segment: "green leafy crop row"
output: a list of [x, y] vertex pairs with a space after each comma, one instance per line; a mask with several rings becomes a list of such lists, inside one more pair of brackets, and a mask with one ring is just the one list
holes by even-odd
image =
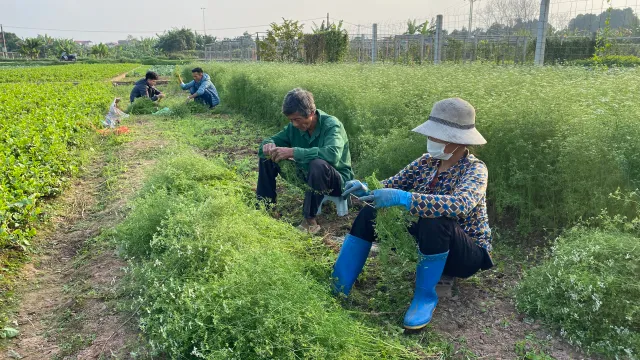
[[156, 73], [160, 76], [165, 77], [172, 76], [176, 69], [176, 65], [154, 65], [150, 67], [143, 66], [132, 71], [126, 74], [127, 77], [144, 77], [147, 71], [151, 71]]
[[111, 97], [109, 86], [105, 84], [33, 84], [25, 83], [18, 86], [14, 84], [0, 84], [0, 249], [7, 247], [27, 247], [30, 238], [36, 233], [32, 226], [40, 211], [37, 200], [58, 194], [67, 178], [77, 170], [78, 160], [75, 152], [89, 137], [89, 124], [105, 112]]
[[417, 358], [417, 353], [411, 351], [397, 338], [352, 318], [330, 293], [330, 261], [319, 263], [309, 253], [314, 244], [310, 237], [246, 204], [253, 195], [250, 187], [224, 165], [192, 154], [175, 155], [160, 163], [135, 201], [132, 212], [113, 234], [130, 260], [131, 292], [135, 300], [133, 306], [140, 309], [140, 325], [154, 349], [173, 358], [236, 359], [336, 359]]
[[127, 72], [138, 66], [134, 64], [102, 64], [98, 65], [82, 64], [71, 64], [69, 65], [63, 65], [36, 67], [32, 67], [5, 69], [0, 68], [0, 83], [46, 82], [95, 81], [106, 80]]
[[614, 205], [608, 195], [618, 188], [627, 191], [640, 187], [640, 106], [636, 98], [640, 88], [640, 71], [634, 69], [604, 70], [552, 67], [497, 67], [486, 65], [449, 65], [425, 67], [338, 65], [308, 66], [285, 64], [215, 64], [203, 66], [212, 76], [225, 104], [264, 124], [282, 125], [286, 120], [281, 113], [281, 102], [287, 91], [297, 86], [306, 88], [314, 93], [318, 107], [336, 116], [344, 123], [349, 135], [356, 174], [361, 178], [375, 171], [382, 177], [390, 176], [426, 151], [425, 138], [409, 131], [426, 120], [434, 103], [446, 97], [463, 97], [477, 108], [477, 125], [489, 143], [473, 150], [490, 168], [488, 193], [490, 212], [494, 224], [515, 224], [523, 235], [540, 232], [546, 229], [560, 229], [582, 218], [597, 215], [603, 207], [632, 218], [636, 215]]
[[517, 304], [519, 309], [553, 324], [569, 342], [580, 347], [589, 353], [600, 353], [608, 358], [625, 359], [637, 359], [640, 354], [640, 286], [637, 280], [640, 276], [640, 253], [639, 238], [631, 234], [612, 230], [587, 230], [580, 227], [566, 233], [557, 240], [548, 259], [541, 265], [528, 271], [518, 289]]

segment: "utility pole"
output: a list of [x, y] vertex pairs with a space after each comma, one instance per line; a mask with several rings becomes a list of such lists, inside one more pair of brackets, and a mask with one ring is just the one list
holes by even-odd
[[256, 32], [256, 38], [255, 42], [256, 46], [256, 61], [260, 61], [260, 57], [259, 44], [260, 40], [259, 38], [259, 34], [260, 33]]
[[468, 38], [471, 38], [472, 27], [473, 15], [473, 6], [475, 1], [479, 1], [477, 0], [469, 0], [470, 4], [470, 13], [469, 17], [468, 34]]
[[2, 51], [3, 57], [8, 57], [6, 43], [5, 33], [4, 33], [2, 24], [0, 24], [0, 33], [2, 36], [3, 44]]
[[327, 30], [329, 26], [329, 13], [327, 13], [327, 24], [326, 22], [327, 26]]
[[[467, 41], [471, 42], [472, 35], [473, 17], [473, 8], [474, 2], [479, 0], [469, 0], [470, 4], [470, 10], [469, 19], [467, 39], [465, 42], [465, 48], [463, 56], [466, 58], [467, 47], [466, 44]], [[463, 60], [464, 62], [464, 57]]]
[[203, 31], [205, 38], [206, 36], [206, 31], [205, 16], [205, 12], [206, 8], [202, 7], [204, 8], [201, 8], [201, 9], [203, 13]]

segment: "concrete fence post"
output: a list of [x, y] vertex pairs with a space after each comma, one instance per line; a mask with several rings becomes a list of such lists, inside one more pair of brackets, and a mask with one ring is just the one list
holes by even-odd
[[436, 24], [436, 33], [434, 41], [434, 64], [440, 64], [441, 60], [442, 38], [443, 15], [437, 15]]
[[377, 25], [375, 22], [373, 25], [372, 35], [372, 39], [371, 54], [372, 63], [375, 64], [377, 56]]
[[544, 65], [544, 61], [546, 41], [546, 36], [548, 21], [550, 4], [550, 0], [541, 0], [540, 11], [540, 15], [538, 24], [535, 57], [534, 61], [535, 65], [542, 66]]

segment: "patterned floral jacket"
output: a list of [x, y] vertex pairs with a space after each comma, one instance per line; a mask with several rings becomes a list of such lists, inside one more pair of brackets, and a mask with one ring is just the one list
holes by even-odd
[[491, 242], [492, 238], [486, 206], [486, 192], [488, 177], [487, 166], [473, 155], [468, 154], [448, 170], [441, 172], [436, 180], [434, 180], [440, 161], [433, 158], [427, 153], [410, 164], [396, 175], [382, 182], [386, 188], [393, 188], [412, 192], [411, 214], [426, 218], [434, 218], [445, 216], [456, 219], [462, 228], [477, 244], [488, 251], [492, 250]]

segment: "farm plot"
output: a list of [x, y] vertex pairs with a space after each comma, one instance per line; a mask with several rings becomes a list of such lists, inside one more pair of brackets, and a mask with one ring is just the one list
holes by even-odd
[[109, 79], [126, 72], [138, 66], [134, 64], [103, 64], [99, 65], [81, 64], [70, 64], [68, 65], [59, 65], [33, 68], [31, 67], [7, 69], [0, 69], [0, 83], [29, 82], [58, 82], [97, 81]]
[[127, 78], [132, 77], [143, 77], [147, 71], [152, 71], [157, 73], [161, 77], [170, 77], [175, 73], [176, 69], [176, 65], [154, 65], [150, 67], [141, 67], [130, 72], [126, 76]]
[[[344, 123], [349, 135], [356, 175], [362, 178], [375, 172], [382, 177], [390, 176], [426, 151], [424, 139], [409, 130], [427, 120], [433, 103], [447, 97], [462, 97], [476, 106], [478, 127], [489, 143], [473, 150], [490, 168], [488, 194], [492, 219], [508, 225], [516, 224], [521, 235], [539, 233], [544, 229], [560, 229], [580, 219], [598, 215], [603, 208], [633, 218], [636, 214], [633, 207], [621, 205], [608, 196], [617, 189], [629, 191], [640, 187], [640, 107], [636, 99], [640, 88], [640, 70], [591, 70], [579, 68], [510, 68], [481, 65], [468, 66], [406, 67], [342, 65], [332, 66], [305, 66], [274, 64], [217, 64], [205, 66], [221, 94], [223, 103], [264, 124], [283, 125], [280, 106], [284, 93], [299, 85], [314, 93], [318, 107], [336, 116]], [[183, 77], [191, 75], [185, 70]]]
[[[29, 245], [29, 239], [36, 233], [32, 226], [40, 211], [38, 204], [39, 199], [57, 195], [68, 177], [77, 171], [78, 159], [75, 151], [90, 139], [90, 125], [99, 117], [103, 115], [111, 97], [109, 86], [105, 84], [33, 84], [25, 83], [18, 86], [14, 84], [0, 84], [0, 156], [3, 160], [0, 164], [0, 249], [15, 246], [24, 248]], [[90, 73], [81, 77], [94, 78], [98, 75]]]
[[[637, 252], [627, 251], [638, 237], [627, 233], [640, 222], [618, 217], [607, 223], [610, 215], [626, 215], [632, 219], [640, 212], [634, 202], [617, 200], [640, 183], [638, 107], [634, 99], [640, 77], [636, 71], [589, 71], [581, 69], [518, 69], [483, 66], [394, 67], [263, 65], [215, 65], [207, 67], [227, 106], [245, 113], [255, 124], [277, 126], [284, 120], [280, 108], [283, 95], [293, 87], [304, 86], [315, 93], [318, 106], [344, 120], [352, 142], [355, 168], [361, 178], [375, 172], [386, 177], [425, 151], [423, 138], [410, 136], [409, 129], [425, 120], [434, 101], [449, 96], [462, 96], [476, 105], [480, 130], [489, 139], [489, 145], [473, 150], [489, 165], [491, 217], [499, 225], [495, 242], [511, 238], [515, 248], [526, 248], [528, 239], [548, 230], [551, 235], [573, 225], [580, 218], [599, 214], [609, 228], [563, 240], [554, 256], [563, 261], [561, 271], [530, 271], [518, 294], [523, 311], [557, 324], [561, 335], [587, 351], [614, 357], [626, 353], [635, 356], [637, 306], [631, 304], [637, 292], [624, 291], [619, 283], [632, 283], [637, 276]], [[126, 292], [132, 295], [131, 310], [135, 310], [153, 351], [176, 357], [230, 358], [448, 358], [460, 351], [431, 338], [435, 332], [428, 331], [415, 338], [400, 335], [399, 322], [414, 284], [406, 277], [387, 286], [374, 258], [347, 304], [331, 296], [328, 283], [335, 254], [319, 239], [313, 239], [253, 208], [252, 161], [255, 155], [234, 164], [237, 170], [179, 147], [165, 150], [167, 155], [134, 199], [128, 218], [105, 236], [116, 241], [130, 265]], [[90, 122], [109, 101], [109, 87], [83, 83], [75, 87], [70, 84], [25, 85], [33, 90], [44, 89], [39, 103], [25, 92], [0, 83], [0, 106], [19, 114], [0, 123], [17, 134], [23, 127], [32, 132], [13, 148], [13, 135], [2, 139], [2, 155], [21, 165], [3, 170], [17, 173], [2, 180], [17, 218], [27, 219], [6, 231], [8, 246], [27, 246], [31, 222], [38, 215], [31, 203], [20, 195], [34, 193], [37, 197], [55, 195], [75, 164], [70, 156], [82, 143]], [[208, 114], [199, 119], [190, 118], [190, 109], [181, 116], [138, 118], [136, 123], [154, 122], [163, 127], [187, 130], [190, 140], [179, 134], [162, 134], [219, 155], [238, 145], [235, 131], [252, 123], [233, 124], [228, 132], [213, 127]], [[514, 264], [499, 264], [498, 268], [462, 283], [467, 289], [486, 286], [498, 292], [520, 280], [518, 269], [503, 278], [505, 266], [512, 271]], [[591, 264], [621, 263], [613, 276], [622, 278], [613, 282], [609, 271], [594, 272], [594, 277], [565, 275], [589, 271], [583, 260], [576, 264], [572, 247], [579, 246], [587, 239], [590, 245], [581, 257], [598, 256]], [[484, 326], [500, 323], [491, 312], [492, 294], [465, 302], [464, 309], [482, 300]], [[564, 309], [573, 293], [583, 297], [568, 313], [550, 313], [549, 308]], [[14, 192], [14, 177], [28, 183], [42, 167], [47, 175]], [[610, 312], [594, 317], [587, 294]], [[618, 328], [632, 333], [629, 337], [607, 342]], [[600, 282], [608, 289], [596, 292], [577, 292]], [[52, 147], [64, 161], [55, 162], [46, 146]], [[555, 290], [537, 286], [548, 281], [552, 275]], [[457, 315], [465, 310], [458, 304], [447, 308]], [[606, 325], [598, 329], [591, 324], [593, 317]], [[518, 356], [529, 358], [525, 342]], [[64, 115], [69, 110], [83, 114], [78, 117]], [[253, 142], [255, 131], [242, 141]], [[503, 345], [496, 341], [485, 346], [493, 348]], [[601, 344], [611, 344], [603, 351], [595, 349]], [[476, 330], [488, 336], [490, 328]], [[12, 88], [12, 97], [2, 97]], [[613, 250], [602, 251], [602, 243]], [[184, 69], [186, 79], [192, 66]], [[552, 314], [545, 317], [535, 311]]]
[[[472, 151], [490, 167], [488, 198], [491, 222], [496, 232], [496, 242], [503, 254], [523, 246], [529, 249], [548, 244], [547, 240], [565, 232], [537, 270], [525, 271], [525, 280], [517, 295], [520, 309], [553, 325], [565, 339], [591, 354], [598, 353], [608, 358], [636, 357], [639, 336], [637, 319], [636, 289], [622, 290], [622, 284], [631, 284], [638, 275], [638, 255], [631, 243], [637, 243], [640, 233], [640, 209], [637, 190], [640, 184], [640, 107], [635, 99], [640, 88], [640, 71], [552, 67], [540, 68], [510, 68], [478, 65], [470, 66], [404, 67], [342, 65], [313, 67], [277, 64], [214, 64], [206, 68], [221, 92], [223, 103], [240, 111], [261, 124], [282, 125], [286, 120], [281, 114], [282, 96], [294, 87], [304, 87], [315, 93], [317, 107], [341, 118], [349, 134], [356, 174], [361, 179], [374, 172], [388, 177], [425, 152], [425, 139], [409, 131], [426, 120], [434, 102], [449, 97], [463, 97], [477, 108], [478, 127], [489, 143]], [[511, 269], [514, 285], [519, 281], [521, 269]]]

